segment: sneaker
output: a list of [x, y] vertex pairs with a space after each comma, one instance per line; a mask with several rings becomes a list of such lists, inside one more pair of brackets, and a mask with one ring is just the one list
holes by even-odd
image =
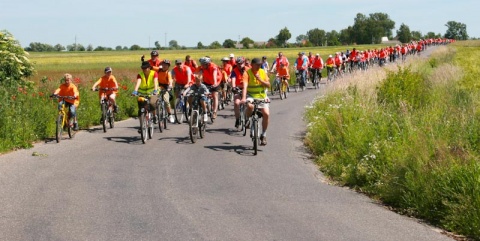
[[245, 127], [246, 129], [250, 128], [250, 121], [248, 118], [245, 123]]
[[265, 136], [260, 136], [260, 145], [263, 146], [267, 145], [267, 141]]
[[74, 131], [78, 131], [79, 129], [78, 124], [79, 123], [75, 122], [73, 128]]
[[238, 128], [240, 124], [240, 120], [238, 117], [235, 122], [235, 127]]
[[153, 123], [156, 124], [158, 124], [158, 120], [156, 115], [154, 115], [153, 119]]
[[140, 128], [136, 131], [140, 134], [141, 134], [141, 130]]
[[203, 118], [204, 122], [207, 122], [208, 120], [208, 115], [207, 114], [203, 114]]
[[175, 119], [173, 115], [171, 115], [170, 113], [169, 118], [170, 123], [175, 123]]

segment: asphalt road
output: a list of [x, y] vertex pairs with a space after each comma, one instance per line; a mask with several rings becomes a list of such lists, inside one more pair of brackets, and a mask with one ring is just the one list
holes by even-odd
[[301, 143], [307, 125], [302, 119], [304, 107], [323, 90], [308, 89], [303, 93], [292, 93], [286, 101], [272, 96], [271, 111], [271, 122], [268, 132], [268, 145], [260, 148], [258, 155], [253, 155], [251, 139], [235, 131], [232, 107], [220, 111], [216, 123], [208, 125], [206, 138], [191, 144], [188, 134], [188, 124], [171, 125], [161, 134], [156, 128], [153, 139], [143, 145], [137, 132], [138, 120], [134, 119], [118, 122], [115, 128], [104, 133], [99, 127], [81, 131], [72, 139], [65, 138], [58, 144], [53, 140], [37, 144], [32, 149], [15, 151], [0, 156], [0, 240], [370, 240], [451, 240], [433, 228], [418, 221], [392, 212], [363, 195], [347, 189], [327, 184]]

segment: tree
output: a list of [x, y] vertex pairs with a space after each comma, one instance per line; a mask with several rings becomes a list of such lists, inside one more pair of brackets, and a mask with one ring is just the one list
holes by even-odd
[[322, 46], [324, 42], [325, 38], [325, 31], [317, 28], [310, 30], [307, 33], [308, 40], [315, 46]]
[[119, 51], [122, 50], [122, 46], [119, 45], [115, 47], [115, 50]]
[[291, 34], [289, 30], [288, 30], [286, 26], [285, 28], [281, 29], [279, 33], [276, 37], [277, 45], [280, 46], [284, 47], [286, 44], [287, 40], [291, 38]]
[[418, 40], [422, 39], [422, 33], [419, 31], [412, 31], [411, 34], [413, 40]]
[[337, 46], [341, 45], [341, 43], [339, 39], [339, 33], [337, 31], [333, 30], [330, 32], [326, 33], [326, 38], [328, 47], [329, 46]]
[[452, 21], [448, 21], [446, 25], [444, 25], [448, 28], [444, 36], [446, 38], [460, 40], [466, 40], [468, 39], [467, 28], [466, 24], [465, 24], [458, 22]]
[[2, 30], [0, 33], [0, 85], [7, 87], [7, 86], [14, 87], [21, 86], [25, 86], [27, 83], [26, 79], [34, 74], [34, 67], [28, 58], [28, 53], [22, 48], [17, 40], [6, 30]]
[[441, 38], [441, 34], [436, 34], [433, 32], [428, 32], [424, 37], [424, 39], [432, 39]]
[[244, 37], [240, 42], [243, 46], [243, 47], [248, 49], [249, 48], [251, 47], [249, 46], [254, 44], [254, 41], [251, 39], [247, 37]]
[[371, 16], [368, 18], [368, 22], [367, 27], [368, 27], [368, 31], [373, 38], [378, 40], [379, 43], [381, 39], [381, 38], [385, 36], [391, 39], [393, 38], [392, 31], [393, 30], [395, 26], [395, 22], [389, 18], [389, 15], [385, 13], [374, 13], [369, 15]]
[[142, 49], [139, 45], [135, 44], [131, 46], [130, 49], [131, 50], [141, 50]]
[[35, 52], [50, 52], [55, 51], [55, 48], [52, 46], [51, 45], [37, 42], [31, 42], [28, 48], [27, 46], [25, 49], [26, 51]]
[[54, 47], [55, 50], [60, 52], [61, 51], [65, 50], [66, 49], [63, 45], [59, 44], [56, 44]]
[[161, 45], [160, 45], [159, 41], [155, 41], [154, 46], [155, 44], [156, 49], [161, 49]]
[[217, 41], [212, 42], [209, 46], [209, 49], [218, 49], [222, 47], [222, 45]]
[[306, 44], [306, 43], [308, 39], [307, 35], [301, 34], [300, 35], [296, 37], [296, 42], [298, 45], [302, 45]]
[[230, 39], [226, 39], [223, 43], [222, 46], [225, 48], [235, 48], [235, 41], [234, 41]]
[[201, 49], [205, 48], [203, 44], [200, 42], [197, 43], [197, 48], [200, 49]]
[[407, 43], [411, 41], [412, 37], [412, 36], [411, 32], [408, 26], [403, 23], [400, 26], [399, 30], [397, 30], [397, 37], [399, 41], [403, 43]]
[[85, 51], [85, 47], [84, 46], [80, 44], [75, 44], [75, 43], [71, 45], [67, 45], [67, 50], [70, 51]]
[[172, 40], [170, 41], [169, 42], [169, 47], [173, 49], [178, 49], [179, 47], [179, 45], [177, 41], [176, 40]]
[[94, 49], [92, 45], [90, 43], [87, 47], [86, 51], [93, 51]]
[[368, 18], [364, 14], [358, 13], [354, 21], [354, 24], [350, 33], [352, 38], [350, 39], [354, 42], [358, 44], [369, 44], [373, 42], [378, 43], [380, 42], [382, 37], [386, 36], [387, 37], [392, 38], [392, 31], [395, 26], [395, 22], [389, 19], [388, 14], [382, 13], [376, 13], [370, 14]]
[[266, 48], [275, 48], [277, 47], [276, 42], [276, 40], [274, 38], [270, 38], [267, 43], [266, 46]]
[[342, 44], [347, 45], [351, 45], [354, 41], [353, 42], [351, 35], [352, 37], [351, 31], [352, 33], [352, 28], [350, 25], [348, 28], [344, 29], [341, 30], [339, 34], [339, 40], [341, 43]]

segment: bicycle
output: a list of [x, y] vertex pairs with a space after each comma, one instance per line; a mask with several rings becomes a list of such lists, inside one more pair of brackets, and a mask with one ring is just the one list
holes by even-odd
[[312, 78], [313, 80], [312, 82], [315, 89], [319, 89], [320, 87], [320, 73], [321, 69], [312, 69], [312, 76], [313, 74]]
[[175, 102], [174, 106], [175, 106], [174, 110], [174, 114], [176, 122], [179, 124], [183, 123], [184, 119], [188, 122], [189, 116], [187, 112], [188, 108], [187, 103], [187, 96], [184, 95], [185, 88], [180, 90], [180, 89], [175, 92], [181, 91], [181, 92], [177, 97], [175, 100]]
[[215, 117], [214, 119], [213, 113], [213, 109], [214, 109], [213, 105], [214, 105], [213, 93], [211, 92], [207, 94], [207, 100], [206, 104], [207, 106], [207, 110], [209, 117], [211, 121], [211, 123], [214, 123]]
[[107, 96], [106, 95], [107, 91], [112, 90], [114, 90], [114, 88], [102, 88], [98, 89], [98, 88], [94, 90], [97, 91], [102, 90], [101, 105], [102, 115], [101, 120], [103, 128], [103, 131], [106, 132], [107, 130], [107, 121], [109, 124], [110, 128], [114, 128], [115, 118], [114, 106], [113, 105], [111, 99]]
[[[239, 122], [240, 131], [243, 132], [243, 136], [246, 136], [246, 122], [245, 109], [245, 105], [244, 103], [240, 103], [239, 107], [239, 111], [240, 115]], [[235, 94], [242, 96], [242, 89], [235, 87], [234, 90], [233, 90]]]
[[66, 127], [68, 134], [69, 138], [73, 138], [75, 134], [75, 132], [73, 129], [73, 121], [75, 121], [71, 118], [71, 114], [69, 109], [65, 103], [66, 98], [71, 100], [76, 99], [74, 96], [66, 96], [52, 95], [49, 97], [56, 99], [61, 99], [58, 110], [59, 110], [56, 120], [55, 119], [56, 125], [56, 142], [59, 143], [61, 139], [63, 132], [63, 131]]
[[267, 103], [265, 100], [262, 100], [254, 99], [253, 103], [254, 107], [250, 121], [251, 125], [250, 126], [250, 137], [252, 138], [254, 153], [254, 155], [257, 155], [258, 150], [259, 132], [259, 119], [261, 119], [263, 115], [261, 111], [260, 111], [258, 107], [260, 104]]
[[[164, 132], [162, 131], [167, 128], [167, 123], [169, 118], [166, 108], [166, 103], [164, 99], [164, 95], [169, 91], [165, 89], [161, 89], [159, 94], [159, 98], [157, 99], [156, 106], [156, 115], [160, 132]], [[162, 128], [162, 124], [163, 126], [163, 130]]]
[[140, 110], [139, 121], [140, 119], [140, 130], [141, 138], [144, 145], [148, 139], [152, 139], [153, 135], [154, 128], [153, 119], [153, 115], [150, 110], [150, 95], [148, 95], [138, 94], [137, 97], [138, 95], [137, 101], [142, 103]]
[[200, 97], [204, 96], [199, 94], [200, 93], [189, 93], [189, 96], [193, 95], [193, 99], [191, 109], [189, 124], [189, 133], [192, 143], [196, 143], [198, 136], [200, 136], [200, 138], [204, 138], [205, 134], [206, 124], [204, 121], [203, 116], [203, 107], [202, 109], [200, 102]]

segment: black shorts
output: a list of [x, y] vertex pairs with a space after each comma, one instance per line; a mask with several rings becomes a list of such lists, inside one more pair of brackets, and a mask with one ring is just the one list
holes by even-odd
[[220, 86], [216, 85], [218, 86], [213, 87], [213, 85], [211, 85], [205, 84], [209, 91], [209, 92], [213, 93], [214, 92], [218, 92], [218, 91], [220, 88]]

